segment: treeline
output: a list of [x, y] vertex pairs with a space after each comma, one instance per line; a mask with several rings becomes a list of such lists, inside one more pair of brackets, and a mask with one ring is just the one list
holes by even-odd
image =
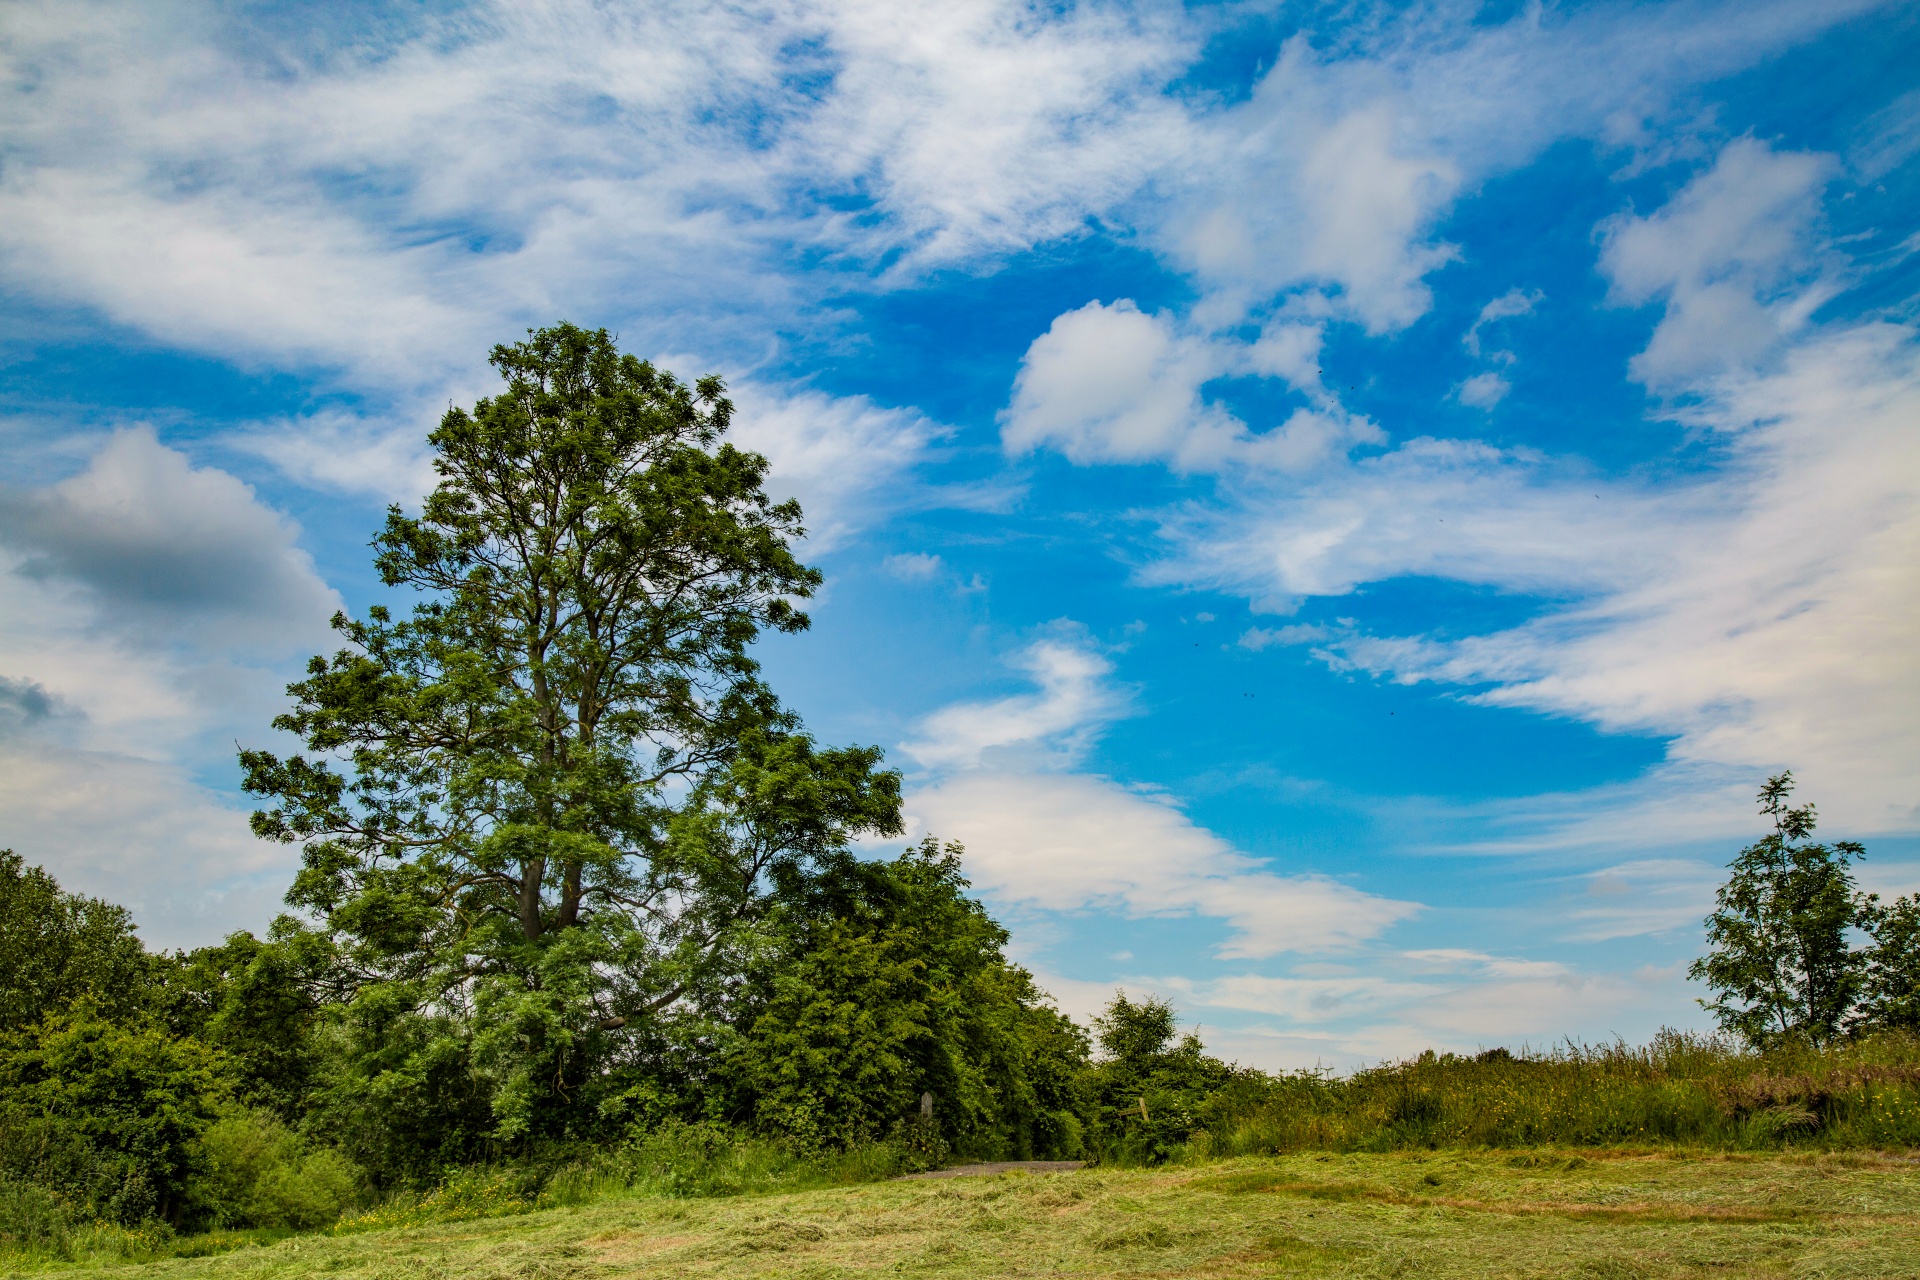
[[1177, 1037], [1170, 1007], [1118, 997], [1095, 1026], [1102, 1052], [1004, 954], [1007, 933], [967, 894], [955, 850], [927, 842], [888, 862], [836, 857], [776, 890], [734, 980], [658, 1017], [614, 1052], [556, 1082], [541, 1127], [502, 1137], [496, 1104], [506, 1086], [484, 1055], [484, 1026], [437, 1012], [347, 996], [312, 934], [288, 928], [265, 941], [239, 932], [220, 945], [171, 954], [144, 949], [124, 908], [67, 891], [9, 850], [0, 858], [0, 1179], [41, 1190], [67, 1218], [187, 1232], [234, 1228], [308, 1229], [334, 1223], [343, 1213], [438, 1187], [460, 1169], [514, 1167], [516, 1194], [538, 1188], [558, 1170], [623, 1166], [631, 1177], [695, 1177], [728, 1148], [756, 1141], [775, 1150], [780, 1168], [845, 1166], [853, 1177], [907, 1171], [954, 1158], [1164, 1159], [1189, 1138], [1206, 1100], [1232, 1081], [1258, 1078], [1205, 1055], [1197, 1039]]
[[605, 1193], [714, 1194], [893, 1174], [958, 1158], [1078, 1158], [1126, 1164], [1319, 1150], [1653, 1146], [1901, 1148], [1920, 1146], [1920, 1038], [1901, 1028], [1864, 1029], [1822, 1045], [1802, 1036], [1761, 1046], [1666, 1032], [1651, 1045], [1424, 1056], [1339, 1077], [1319, 1071], [1272, 1075], [1223, 1063], [1178, 1029], [1170, 1005], [1117, 996], [1089, 1035], [1053, 1009], [1025, 971], [1004, 958], [1005, 932], [967, 895], [954, 852], [928, 842], [889, 862], [837, 859], [779, 892], [737, 981], [720, 997], [660, 1019], [634, 1047], [565, 1089], [566, 1129], [503, 1139], [477, 1028], [434, 1014], [344, 1001], [303, 935], [258, 940], [245, 932], [195, 952], [146, 951], [121, 907], [65, 891], [46, 873], [0, 851], [0, 1244], [50, 1249], [82, 1223], [116, 1224], [150, 1243], [192, 1232], [310, 1230], [349, 1220], [362, 1227], [508, 1212]]

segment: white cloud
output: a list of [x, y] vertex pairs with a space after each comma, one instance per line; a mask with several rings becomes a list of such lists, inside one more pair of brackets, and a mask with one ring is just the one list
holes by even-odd
[[905, 553], [887, 556], [881, 567], [891, 576], [903, 582], [925, 582], [937, 577], [945, 568], [944, 562], [939, 555], [926, 553]]
[[233, 744], [273, 742], [268, 722], [281, 705], [282, 660], [329, 644], [326, 619], [340, 604], [297, 544], [299, 530], [224, 471], [197, 467], [142, 428], [105, 438], [81, 472], [42, 489], [0, 492], [0, 810], [7, 817], [3, 842], [69, 885], [132, 906], [150, 942], [191, 946], [238, 927], [261, 928], [272, 913], [292, 864], [290, 851], [252, 838], [243, 813], [214, 792], [207, 779], [234, 776]]
[[1729, 384], [1695, 418], [1735, 437], [1735, 463], [1710, 485], [1723, 507], [1712, 519], [1653, 517], [1653, 528], [1674, 542], [1670, 554], [1645, 558], [1612, 590], [1513, 630], [1449, 643], [1419, 641], [1397, 648], [1342, 647], [1358, 665], [1411, 678], [1495, 683], [1482, 700], [1579, 716], [1608, 729], [1673, 734], [1670, 756], [1676, 762], [1739, 766], [1755, 777], [1791, 764], [1826, 808], [1854, 831], [1895, 830], [1920, 826], [1920, 794], [1907, 761], [1920, 757], [1920, 675], [1911, 661], [1920, 637], [1920, 454], [1911, 427], [1920, 417], [1920, 346], [1907, 331], [1872, 325], [1802, 344], [1787, 355], [1779, 372]]
[[[1284, 499], [1242, 495], [1243, 505], [1170, 525], [1179, 556], [1150, 570], [1149, 578], [1234, 588], [1279, 609], [1310, 595], [1343, 594], [1361, 582], [1414, 573], [1577, 599], [1512, 630], [1454, 640], [1346, 634], [1323, 642], [1331, 661], [1396, 679], [1486, 686], [1479, 700], [1576, 716], [1609, 730], [1670, 735], [1673, 764], [1737, 769], [1752, 779], [1789, 764], [1852, 831], [1901, 830], [1920, 825], [1920, 795], [1904, 762], [1920, 756], [1920, 683], [1911, 660], [1920, 631], [1920, 455], [1911, 428], [1920, 417], [1920, 344], [1906, 330], [1874, 324], [1799, 342], [1774, 372], [1726, 381], [1689, 419], [1726, 438], [1730, 454], [1723, 470], [1659, 489], [1554, 481], [1552, 469], [1480, 447], [1415, 442]], [[1745, 805], [1709, 806], [1720, 831]], [[1676, 771], [1670, 785], [1699, 786], [1699, 777]]]
[[1470, 355], [1479, 358], [1482, 354], [1482, 331], [1500, 320], [1530, 315], [1544, 298], [1544, 294], [1538, 290], [1529, 291], [1515, 288], [1485, 304], [1463, 338], [1462, 343]]
[[132, 909], [148, 945], [189, 947], [206, 944], [239, 927], [260, 931], [281, 908], [279, 900], [299, 862], [295, 850], [256, 839], [248, 829], [246, 814], [202, 786], [178, 763], [60, 747], [44, 741], [0, 743], [0, 812], [6, 815], [5, 843], [30, 863], [44, 866], [68, 889], [103, 897]]
[[1583, 902], [1570, 910], [1570, 917], [1579, 922], [1577, 936], [1591, 941], [1697, 928], [1714, 904], [1714, 891], [1725, 877], [1724, 867], [1711, 863], [1671, 858], [1647, 858], [1611, 865], [1585, 875], [1582, 890]]
[[1196, 915], [1224, 920], [1234, 933], [1216, 949], [1222, 958], [1258, 958], [1294, 951], [1339, 950], [1367, 941], [1418, 911], [1417, 905], [1379, 897], [1320, 875], [1279, 875], [1191, 821], [1166, 799], [1130, 791], [1106, 779], [1081, 775], [968, 773], [912, 793], [906, 808], [917, 829], [965, 844], [967, 874], [979, 890], [1003, 903], [1059, 911], [1114, 909], [1133, 917]]
[[1633, 304], [1664, 297], [1667, 309], [1647, 349], [1631, 363], [1634, 377], [1658, 389], [1671, 389], [1698, 378], [1738, 370], [1757, 362], [1834, 290], [1832, 283], [1805, 278], [1815, 259], [1811, 235], [1818, 213], [1820, 192], [1838, 167], [1831, 156], [1779, 152], [1749, 137], [1726, 145], [1710, 170], [1696, 178], [1659, 209], [1645, 217], [1623, 216], [1608, 222], [1601, 264], [1619, 301]]
[[1144, 211], [1164, 252], [1192, 274], [1208, 295], [1199, 308], [1215, 324], [1236, 324], [1277, 296], [1307, 290], [1324, 294], [1335, 313], [1377, 334], [1400, 330], [1429, 310], [1427, 275], [1457, 255], [1434, 231], [1455, 199], [1490, 177], [1524, 165], [1559, 138], [1585, 136], [1613, 146], [1663, 116], [1676, 95], [1878, 3], [1874, 0], [1814, 7], [1790, 2], [1728, 6], [1709, 3], [1589, 9], [1568, 14], [1532, 8], [1504, 23], [1475, 25], [1468, 9], [1444, 5], [1420, 7], [1334, 42], [1296, 34], [1244, 102], [1198, 119], [1185, 163], [1159, 180], [1167, 194]]
[[1297, 483], [1245, 476], [1227, 491], [1229, 503], [1171, 512], [1162, 530], [1174, 553], [1140, 574], [1148, 583], [1187, 583], [1246, 594], [1265, 610], [1290, 613], [1306, 597], [1349, 594], [1361, 583], [1406, 575], [1430, 575], [1524, 591], [1560, 592], [1624, 584], [1637, 579], [1648, 561], [1671, 555], [1668, 530], [1649, 527], [1656, 512], [1666, 526], [1693, 518], [1688, 500], [1666, 500], [1614, 484], [1580, 482], [1576, 471], [1524, 452], [1505, 451], [1472, 441], [1415, 439], [1387, 452]]
[[1920, 150], [1920, 89], [1912, 89], [1903, 94], [1868, 120], [1860, 132], [1859, 140], [1849, 153], [1849, 165], [1867, 180], [1881, 179]]
[[267, 460], [289, 478], [308, 487], [370, 495], [414, 510], [438, 482], [426, 436], [431, 429], [431, 411], [421, 405], [417, 412], [395, 412], [382, 421], [340, 412], [260, 423], [229, 436], [228, 442], [236, 449]]
[[[1609, 221], [1601, 262], [1621, 300], [1668, 299], [1668, 311], [1634, 370], [1696, 400], [1678, 416], [1720, 443], [1717, 465], [1661, 484], [1583, 481], [1573, 466], [1471, 444], [1419, 440], [1291, 487], [1243, 481], [1226, 505], [1178, 513], [1165, 528], [1176, 554], [1145, 577], [1241, 591], [1266, 608], [1289, 610], [1305, 597], [1344, 594], [1364, 582], [1420, 574], [1547, 596], [1534, 620], [1494, 634], [1456, 638], [1373, 636], [1349, 627], [1323, 639], [1318, 652], [1334, 665], [1398, 679], [1480, 686], [1475, 700], [1575, 716], [1606, 729], [1670, 737], [1669, 766], [1646, 779], [1631, 805], [1634, 825], [1678, 816], [1681, 830], [1737, 831], [1748, 819], [1732, 780], [1792, 766], [1851, 831], [1909, 830], [1920, 825], [1920, 794], [1903, 762], [1920, 756], [1920, 683], [1910, 657], [1920, 643], [1920, 486], [1920, 341], [1911, 330], [1884, 324], [1803, 328], [1809, 299], [1822, 296], [1833, 253], [1813, 238], [1819, 192], [1833, 166], [1827, 157], [1779, 153], [1741, 138], [1658, 211]], [[1741, 349], [1738, 330], [1690, 328], [1725, 294], [1760, 320], [1765, 339]], [[1667, 788], [1702, 787], [1725, 801], [1669, 814]], [[1604, 845], [1612, 820], [1590, 812], [1577, 826]], [[1717, 350], [1696, 359], [1695, 338]]]
[[1086, 5], [1043, 15], [1010, 0], [954, 4], [811, 0], [724, 6], [678, 3], [612, 9], [578, 0], [475, 6], [358, 24], [346, 41], [281, 36], [261, 18], [190, 1], [137, 11], [84, 1], [16, 5], [0, 75], [32, 90], [5, 95], [8, 164], [0, 182], [0, 253], [17, 288], [98, 310], [180, 348], [342, 372], [362, 386], [432, 391], [506, 331], [557, 316], [619, 326], [631, 347], [758, 345], [766, 325], [812, 311], [834, 273], [810, 283], [787, 255], [792, 247], [896, 274], [994, 254], [1071, 233], [1179, 152], [1187, 117], [1160, 89], [1192, 56], [1191, 28], [1179, 11]]
[[916, 411], [882, 407], [863, 396], [831, 396], [817, 391], [772, 387], [744, 378], [728, 387], [737, 412], [727, 437], [736, 446], [764, 454], [770, 462], [769, 489], [776, 497], [800, 500], [809, 531], [807, 551], [818, 555], [845, 543], [858, 529], [909, 503], [940, 501], [940, 495], [916, 493], [907, 481], [912, 469], [925, 460], [931, 444], [945, 432]]
[[968, 876], [979, 890], [1009, 905], [1049, 911], [1106, 910], [1134, 917], [1196, 915], [1224, 921], [1234, 933], [1217, 948], [1223, 958], [1257, 958], [1285, 952], [1337, 949], [1362, 943], [1420, 910], [1415, 904], [1384, 899], [1320, 875], [1280, 875], [1189, 820], [1166, 797], [1142, 794], [1095, 775], [1048, 772], [1075, 764], [1107, 722], [1127, 711], [1125, 693], [1111, 684], [1112, 666], [1075, 628], [1057, 623], [1052, 635], [1031, 643], [1011, 663], [1031, 674], [1039, 691], [995, 700], [954, 704], [928, 715], [901, 750], [941, 776], [909, 792], [906, 807], [909, 830], [963, 843]]
[[1016, 378], [1011, 404], [1002, 416], [1004, 443], [1015, 454], [1050, 445], [1078, 463], [1170, 460], [1183, 469], [1206, 469], [1245, 443], [1245, 426], [1223, 409], [1200, 398], [1201, 385], [1226, 371], [1218, 349], [1205, 339], [1177, 333], [1170, 317], [1144, 313], [1129, 299], [1107, 305], [1097, 301], [1057, 317], [1048, 330], [1031, 344]]
[[[908, 505], [980, 506], [981, 493], [916, 486], [910, 475], [947, 431], [913, 409], [883, 407], [863, 396], [834, 396], [806, 388], [773, 384], [747, 376], [727, 379], [735, 415], [725, 440], [770, 459], [769, 491], [776, 499], [799, 498], [809, 530], [807, 552], [819, 555], [842, 546], [856, 531]], [[233, 445], [270, 461], [292, 479], [312, 486], [370, 495], [413, 506], [438, 483], [426, 437], [442, 411], [417, 398], [408, 398], [404, 406], [377, 419], [340, 413], [256, 425], [229, 438]], [[666, 355], [654, 361], [691, 381], [711, 366], [692, 356]], [[498, 390], [477, 380], [463, 403]]]
[[1009, 662], [1011, 666], [1029, 674], [1039, 690], [987, 701], [954, 703], [925, 717], [917, 728], [918, 737], [900, 748], [924, 767], [937, 769], [976, 768], [989, 758], [1003, 758], [1010, 753], [1060, 764], [1076, 762], [1106, 722], [1126, 713], [1127, 694], [1109, 681], [1114, 666], [1072, 628], [1056, 628], [1058, 634], [1031, 643]]
[[905, 242], [913, 268], [992, 254], [1079, 232], [1089, 212], [1113, 206], [1180, 155], [1190, 131], [1187, 114], [1158, 91], [1184, 68], [1198, 47], [1199, 32], [1175, 6], [1087, 4], [1043, 10], [1001, 0], [949, 3], [852, 0], [806, 7], [837, 62], [831, 91], [801, 127], [796, 156], [872, 193], [889, 218], [871, 244], [877, 252]]
[[1277, 645], [1282, 646], [1317, 643], [1332, 638], [1336, 633], [1329, 628], [1317, 625], [1295, 625], [1276, 628], [1249, 627], [1236, 641], [1239, 646], [1255, 652]]
[[[1017, 373], [1011, 403], [1001, 415], [1003, 444], [1015, 455], [1049, 445], [1078, 463], [1166, 462], [1183, 471], [1215, 470], [1230, 464], [1294, 472], [1309, 470], [1342, 455], [1355, 445], [1383, 439], [1370, 420], [1345, 413], [1321, 391], [1316, 367], [1321, 332], [1316, 326], [1270, 325], [1256, 342], [1246, 343], [1187, 332], [1170, 315], [1148, 315], [1126, 298], [1110, 305], [1097, 302], [1061, 315], [1030, 346]], [[1314, 394], [1315, 406], [1298, 408], [1278, 427], [1255, 434], [1241, 420], [1200, 394], [1204, 384], [1223, 375], [1248, 372], [1283, 377]]]
[[1488, 371], [1468, 378], [1458, 387], [1457, 396], [1462, 403], [1479, 408], [1492, 409], [1507, 395], [1511, 388], [1510, 382], [1500, 374]]
[[250, 488], [222, 470], [192, 468], [185, 456], [160, 444], [150, 429], [129, 429], [115, 433], [81, 473], [40, 491], [0, 490], [0, 542], [18, 557], [12, 572], [29, 581], [77, 586], [93, 601], [106, 628], [169, 640], [186, 635], [223, 644], [295, 645], [315, 635], [339, 604], [338, 597], [316, 576], [309, 558], [297, 545], [298, 530], [287, 519], [257, 503]]

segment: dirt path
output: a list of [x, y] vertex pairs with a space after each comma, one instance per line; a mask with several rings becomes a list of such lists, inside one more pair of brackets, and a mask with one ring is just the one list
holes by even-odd
[[904, 1179], [931, 1179], [988, 1175], [1012, 1172], [1039, 1174], [1073, 1171], [1084, 1167], [1084, 1161], [999, 1161], [963, 1165], [933, 1171], [904, 1175]]

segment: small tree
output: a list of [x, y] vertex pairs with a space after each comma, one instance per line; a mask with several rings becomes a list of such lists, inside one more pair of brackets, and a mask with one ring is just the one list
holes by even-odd
[[1809, 840], [1816, 826], [1814, 805], [1791, 807], [1792, 775], [1786, 772], [1769, 779], [1758, 795], [1761, 811], [1773, 820], [1774, 832], [1743, 850], [1729, 866], [1732, 873], [1716, 894], [1717, 908], [1705, 921], [1711, 952], [1691, 965], [1689, 976], [1706, 982], [1716, 995], [1700, 1002], [1723, 1027], [1759, 1047], [1798, 1037], [1823, 1045], [1846, 1028], [1862, 986], [1864, 954], [1850, 948], [1848, 929], [1867, 923], [1873, 903], [1856, 892], [1849, 864], [1865, 854], [1861, 845], [1844, 840], [1829, 846]]
[[1118, 991], [1103, 1013], [1092, 1020], [1102, 1057], [1089, 1073], [1101, 1140], [1113, 1156], [1158, 1162], [1172, 1157], [1199, 1127], [1206, 1103], [1241, 1074], [1238, 1069], [1206, 1053], [1197, 1034], [1177, 1035], [1177, 1012], [1169, 1002], [1155, 996], [1136, 1002]]
[[[765, 494], [766, 459], [720, 442], [732, 409], [714, 377], [690, 386], [617, 349], [609, 335], [563, 324], [491, 353], [507, 385], [499, 396], [448, 412], [430, 439], [440, 480], [417, 519], [394, 507], [374, 545], [383, 581], [421, 593], [405, 621], [376, 606], [362, 620], [334, 619], [349, 647], [314, 661], [277, 726], [304, 739], [311, 756], [243, 752], [247, 789], [272, 803], [253, 820], [259, 835], [304, 844], [304, 866], [289, 894], [333, 949], [337, 993], [385, 1027], [397, 1011], [470, 1039], [471, 1060], [492, 1084], [501, 1138], [592, 1123], [592, 1086], [626, 1034], [726, 968], [743, 929], [763, 907], [773, 873], [840, 848], [856, 831], [898, 832], [898, 776], [880, 769], [877, 749], [819, 750], [761, 681], [749, 648], [763, 630], [802, 631], [809, 620], [794, 607], [821, 579], [793, 555], [801, 511]], [[383, 1067], [401, 1082], [426, 1066]], [[442, 1045], [421, 1062], [446, 1061]]]

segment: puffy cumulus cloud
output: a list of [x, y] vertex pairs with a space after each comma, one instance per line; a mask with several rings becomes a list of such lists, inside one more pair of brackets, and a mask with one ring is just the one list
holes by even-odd
[[1301, 100], [1317, 94], [1303, 82], [1311, 55], [1303, 41], [1294, 41], [1256, 92], [1253, 104], [1222, 122], [1212, 145], [1231, 156], [1189, 208], [1176, 216], [1169, 234], [1171, 252], [1212, 289], [1253, 303], [1287, 289], [1318, 283], [1336, 294], [1341, 308], [1375, 334], [1397, 330], [1417, 319], [1432, 303], [1424, 275], [1456, 256], [1453, 246], [1427, 242], [1422, 234], [1460, 186], [1460, 167], [1448, 157], [1429, 153], [1399, 130], [1393, 109], [1382, 101], [1319, 119], [1327, 104]]
[[977, 768], [985, 761], [1015, 756], [1055, 764], [1071, 764], [1081, 756], [1104, 725], [1127, 711], [1128, 693], [1110, 680], [1114, 667], [1076, 628], [1059, 626], [1054, 635], [1033, 642], [1012, 658], [1009, 665], [1030, 675], [1038, 690], [986, 701], [955, 703], [934, 712], [919, 722], [916, 738], [901, 745], [903, 751], [924, 767], [935, 769]]
[[260, 928], [270, 917], [293, 860], [289, 851], [253, 839], [243, 813], [216, 792], [215, 780], [233, 777], [233, 742], [268, 742], [288, 658], [329, 643], [326, 619], [340, 604], [297, 545], [298, 529], [228, 473], [192, 464], [142, 428], [108, 437], [80, 473], [41, 489], [0, 491], [0, 812], [7, 816], [6, 843], [71, 886], [132, 906], [150, 940], [174, 946], [208, 942], [237, 927]]
[[1426, 277], [1457, 254], [1435, 231], [1457, 197], [1491, 177], [1526, 164], [1559, 138], [1584, 137], [1612, 147], [1647, 133], [1683, 88], [1727, 74], [1774, 50], [1877, 4], [1870, 0], [1819, 8], [1781, 1], [1740, 6], [1694, 3], [1556, 12], [1532, 8], [1504, 23], [1480, 23], [1477, 5], [1423, 5], [1331, 40], [1295, 35], [1246, 100], [1198, 119], [1185, 162], [1157, 180], [1163, 195], [1140, 215], [1164, 254], [1190, 272], [1209, 296], [1200, 310], [1225, 323], [1237, 322], [1279, 295], [1308, 291], [1321, 294], [1336, 313], [1378, 335], [1403, 329], [1432, 305]]
[[1470, 377], [1461, 383], [1456, 394], [1462, 403], [1482, 409], [1493, 409], [1511, 390], [1511, 383], [1501, 374], [1489, 371]]
[[[1108, 304], [1097, 301], [1058, 317], [1025, 353], [1008, 407], [1000, 416], [1003, 444], [1013, 454], [1051, 446], [1078, 463], [1167, 463], [1182, 471], [1216, 470], [1231, 465], [1296, 472], [1308, 470], [1343, 455], [1356, 445], [1384, 439], [1370, 420], [1344, 412], [1322, 389], [1317, 364], [1322, 331], [1315, 325], [1270, 324], [1253, 343], [1192, 333], [1167, 314], [1145, 314], [1128, 298]], [[1314, 404], [1296, 410], [1278, 427], [1257, 433], [1201, 391], [1210, 380], [1238, 372], [1283, 377], [1312, 396]]]
[[1016, 378], [1011, 404], [1002, 416], [1002, 438], [1009, 450], [1018, 453], [1049, 445], [1076, 462], [1169, 461], [1188, 470], [1216, 464], [1245, 443], [1245, 426], [1222, 408], [1202, 401], [1200, 386], [1226, 371], [1220, 351], [1207, 339], [1178, 333], [1170, 316], [1145, 314], [1129, 299], [1108, 305], [1096, 301], [1059, 317], [1029, 347]]
[[1781, 152], [1745, 137], [1724, 147], [1712, 167], [1647, 216], [1624, 215], [1609, 222], [1600, 266], [1610, 280], [1616, 301], [1636, 304], [1664, 298], [1666, 311], [1648, 346], [1631, 364], [1633, 376], [1657, 389], [1672, 390], [1699, 378], [1745, 368], [1761, 359], [1836, 290], [1832, 281], [1806, 278], [1817, 263], [1813, 236], [1822, 188], [1839, 170], [1833, 156]]
[[967, 772], [911, 794], [905, 809], [917, 828], [964, 844], [967, 875], [982, 892], [1005, 903], [1055, 911], [1118, 910], [1132, 917], [1195, 915], [1224, 921], [1233, 932], [1216, 950], [1222, 958], [1254, 958], [1348, 948], [1367, 941], [1420, 909], [1414, 904], [1380, 897], [1320, 875], [1279, 875], [1191, 821], [1166, 799], [1134, 792], [1101, 777]]
[[939, 576], [945, 570], [945, 563], [940, 555], [927, 553], [904, 553], [887, 556], [881, 565], [888, 575], [904, 582], [927, 582]]
[[12, 572], [31, 581], [76, 586], [95, 602], [101, 622], [111, 629], [163, 637], [217, 638], [222, 645], [276, 645], [304, 641], [315, 634], [338, 605], [338, 596], [317, 577], [291, 522], [257, 502], [250, 488], [222, 470], [193, 468], [185, 456], [162, 445], [150, 430], [135, 428], [115, 433], [83, 472], [43, 490], [0, 490], [0, 542], [17, 557]]

